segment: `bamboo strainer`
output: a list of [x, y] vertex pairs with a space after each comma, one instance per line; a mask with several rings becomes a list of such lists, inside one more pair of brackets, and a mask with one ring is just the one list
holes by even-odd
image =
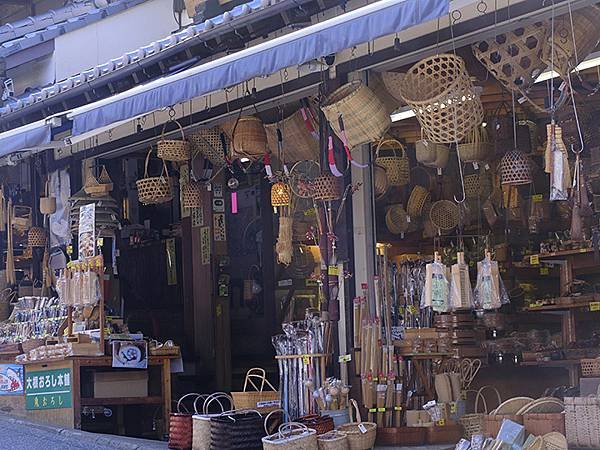
[[460, 211], [457, 204], [448, 200], [441, 200], [433, 203], [430, 213], [430, 220], [437, 229], [445, 231], [453, 230], [459, 223]]
[[416, 185], [411, 192], [407, 205], [407, 211], [410, 217], [419, 217], [422, 215], [424, 206], [430, 195], [428, 190], [422, 186]]
[[136, 181], [136, 185], [138, 190], [138, 197], [140, 202], [147, 205], [165, 203], [172, 200], [173, 197], [171, 181], [169, 177], [168, 169], [165, 161], [163, 158], [162, 163], [163, 167], [160, 175], [155, 177], [148, 177], [148, 166], [152, 149], [150, 149], [147, 154], [145, 162], [144, 178]]
[[400, 85], [401, 94], [404, 99], [414, 111], [427, 139], [437, 143], [450, 143], [462, 141], [470, 130], [479, 125], [483, 119], [483, 108], [480, 98], [476, 93], [465, 67], [463, 59], [453, 54], [437, 54], [424, 59], [415, 64], [404, 77]]
[[158, 157], [166, 161], [182, 162], [189, 160], [191, 155], [189, 142], [186, 140], [183, 128], [177, 120], [172, 120], [178, 127], [181, 134], [181, 139], [165, 139], [165, 133], [166, 127], [169, 122], [166, 122], [163, 126], [161, 135], [161, 139], [157, 143], [157, 153]]
[[321, 108], [335, 133], [340, 137], [341, 131], [339, 124], [339, 116], [343, 119], [348, 144], [350, 148], [360, 145], [379, 141], [392, 123], [384, 105], [370, 89], [359, 81], [344, 85], [330, 94]]
[[390, 233], [398, 235], [407, 232], [409, 228], [408, 216], [402, 204], [397, 204], [389, 207], [386, 213], [385, 218], [386, 226], [390, 232]]
[[[398, 141], [394, 139], [388, 139], [386, 140], [381, 140], [377, 146], [376, 151], [375, 164], [384, 168], [386, 171], [388, 182], [390, 186], [403, 186], [409, 183], [410, 179], [410, 170], [409, 159], [403, 145]], [[383, 149], [391, 151], [392, 155], [382, 156], [381, 153]]]
[[343, 179], [339, 178], [328, 172], [326, 172], [315, 178], [314, 183], [314, 190], [313, 197], [315, 200], [328, 201], [332, 201], [341, 199], [344, 191]]

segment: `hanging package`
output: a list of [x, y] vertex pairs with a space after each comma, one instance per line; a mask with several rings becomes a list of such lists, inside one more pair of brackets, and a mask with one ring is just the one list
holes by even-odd
[[421, 307], [432, 307], [434, 311], [444, 313], [450, 311], [449, 298], [449, 290], [448, 269], [441, 261], [441, 256], [436, 252], [434, 261], [426, 265], [425, 278], [425, 283], [421, 299]]
[[492, 310], [500, 308], [504, 304], [509, 303], [509, 298], [499, 274], [498, 262], [492, 260], [488, 252], [485, 258], [481, 261], [477, 263], [477, 279], [476, 286], [474, 290], [474, 296], [475, 304], [478, 308], [486, 310]]
[[453, 310], [465, 310], [473, 308], [473, 295], [470, 282], [469, 269], [465, 261], [463, 252], [457, 252], [457, 263], [452, 266], [451, 271], [450, 296], [450, 305]]

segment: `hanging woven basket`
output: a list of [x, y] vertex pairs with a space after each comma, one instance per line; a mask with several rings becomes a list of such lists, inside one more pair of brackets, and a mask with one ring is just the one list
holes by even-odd
[[[379, 142], [376, 149], [375, 164], [384, 168], [386, 172], [389, 186], [403, 186], [409, 183], [410, 179], [410, 171], [409, 158], [403, 145], [398, 141], [394, 139], [387, 139]], [[390, 155], [382, 156], [382, 149], [392, 153]]]
[[45, 186], [45, 191], [44, 196], [40, 196], [39, 204], [40, 212], [45, 215], [49, 215], [53, 214], [56, 210], [56, 197], [50, 195], [49, 190], [49, 183], [50, 182], [46, 181]]
[[152, 149], [150, 149], [146, 157], [145, 162], [144, 178], [136, 181], [136, 185], [138, 190], [138, 197], [140, 202], [145, 205], [165, 203], [171, 201], [173, 197], [171, 180], [170, 180], [167, 166], [164, 159], [162, 161], [162, 171], [160, 176], [152, 177], [148, 177], [148, 166]]
[[386, 89], [396, 100], [402, 104], [405, 103], [401, 93], [401, 84], [405, 76], [405, 73], [391, 72], [381, 72], [381, 78]]
[[403, 79], [400, 85], [400, 90], [402, 97], [412, 108], [424, 132], [426, 138], [437, 143], [449, 143], [462, 141], [470, 130], [479, 125], [483, 119], [483, 108], [479, 96], [475, 91], [465, 67], [463, 59], [451, 54], [440, 54], [423, 59], [412, 67]]
[[370, 89], [361, 82], [353, 82], [344, 85], [332, 93], [321, 108], [326, 117], [337, 136], [342, 137], [339, 122], [340, 115], [343, 121], [348, 144], [350, 148], [360, 145], [379, 141], [392, 123], [384, 105]]
[[491, 38], [473, 45], [473, 53], [489, 72], [509, 90], [523, 94], [531, 87], [547, 65], [541, 58], [546, 31], [546, 24], [538, 22], [503, 33], [497, 34]]
[[84, 186], [84, 190], [89, 196], [99, 197], [107, 195], [113, 190], [114, 186], [112, 181], [105, 166], [103, 164], [100, 175], [97, 179], [93, 174], [93, 170], [90, 166], [87, 171], [86, 181]]
[[266, 132], [263, 123], [259, 118], [252, 116], [245, 116], [238, 119], [233, 128], [232, 133], [232, 137], [234, 153], [234, 158], [239, 158], [246, 157], [253, 161], [262, 158], [267, 152], [268, 145]]
[[428, 190], [422, 186], [416, 185], [411, 192], [407, 205], [407, 211], [410, 217], [413, 218], [419, 217], [423, 214], [423, 209], [430, 195]]
[[389, 187], [389, 183], [386, 170], [382, 167], [374, 163], [373, 168], [373, 181], [375, 197], [380, 199], [386, 193]]
[[271, 123], [264, 125], [270, 152], [274, 153], [278, 152], [278, 143], [277, 130], [279, 129], [282, 135], [283, 151], [282, 159], [287, 163], [293, 163], [306, 160], [318, 160], [319, 145], [318, 136], [313, 134], [318, 128], [318, 124], [315, 119], [315, 114], [313, 110], [308, 108], [301, 108], [279, 122]]
[[326, 172], [315, 178], [313, 183], [314, 187], [314, 192], [313, 197], [315, 200], [326, 201], [332, 201], [341, 199], [343, 194], [344, 188], [343, 179], [336, 177], [330, 173]]
[[501, 160], [499, 169], [501, 180], [501, 184], [506, 185], [522, 185], [531, 183], [533, 179], [531, 162], [527, 156], [518, 150], [513, 150], [506, 153]]
[[417, 161], [427, 167], [439, 169], [442, 169], [446, 167], [449, 159], [449, 147], [446, 145], [432, 142], [426, 139], [421, 139], [415, 142], [415, 152]]
[[450, 200], [441, 200], [433, 203], [430, 213], [430, 219], [433, 225], [438, 229], [444, 231], [448, 231], [453, 229], [459, 224], [460, 212], [458, 205]]
[[[386, 111], [390, 115], [406, 103], [388, 90], [388, 87], [383, 78], [386, 73], [380, 74], [376, 72], [371, 72], [369, 79], [369, 87], [382, 103], [385, 107]], [[398, 76], [403, 74], [394, 74]]]
[[157, 143], [157, 153], [158, 157], [166, 161], [181, 162], [190, 160], [191, 155], [189, 142], [186, 140], [183, 128], [177, 120], [172, 120], [178, 127], [181, 135], [181, 139], [165, 139], [165, 133], [166, 127], [169, 122], [166, 122], [163, 126], [161, 135], [161, 139]]
[[486, 160], [494, 151], [494, 146], [488, 142], [487, 135], [484, 127], [479, 126], [472, 129], [468, 134], [464, 142], [457, 146], [460, 160], [464, 162], [481, 162]]
[[203, 186], [201, 182], [195, 181], [191, 181], [183, 186], [182, 191], [181, 200], [183, 208], [198, 208], [202, 207], [202, 198]]
[[409, 230], [408, 214], [407, 213], [401, 204], [389, 206], [385, 216], [385, 220], [386, 226], [391, 233], [397, 235], [405, 233]]
[[31, 227], [28, 232], [28, 238], [27, 243], [28, 247], [35, 248], [42, 248], [46, 246], [47, 238], [46, 232], [44, 228], [38, 227]]
[[271, 187], [271, 207], [281, 207], [290, 205], [291, 199], [291, 190], [289, 185], [283, 182], [275, 182]]
[[208, 160], [214, 165], [219, 167], [226, 164], [225, 158], [227, 154], [228, 147], [230, 147], [229, 138], [225, 132], [218, 127], [214, 127], [200, 130], [189, 136], [190, 145], [194, 154], [198, 153]]
[[546, 34], [543, 51], [541, 57], [544, 62], [550, 66], [554, 65], [555, 70], [565, 79], [569, 76], [570, 72], [594, 50], [600, 41], [600, 28], [598, 24], [600, 20], [600, 9], [596, 6], [590, 6], [572, 12], [572, 16], [569, 12], [554, 19], [554, 33], [550, 24], [546, 27]]

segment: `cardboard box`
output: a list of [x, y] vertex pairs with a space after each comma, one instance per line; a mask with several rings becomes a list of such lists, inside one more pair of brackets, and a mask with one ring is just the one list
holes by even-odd
[[600, 386], [600, 378], [594, 377], [589, 378], [580, 378], [580, 397], [586, 397], [590, 395], [596, 395], [598, 391], [598, 387]]
[[148, 397], [148, 372], [144, 370], [131, 370], [132, 371], [96, 372], [94, 375], [94, 398], [138, 397]]

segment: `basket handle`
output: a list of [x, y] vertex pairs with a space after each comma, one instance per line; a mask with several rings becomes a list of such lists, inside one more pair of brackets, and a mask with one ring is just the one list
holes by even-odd
[[476, 396], [474, 409], [474, 413], [478, 413], [479, 401], [480, 397], [483, 402], [484, 409], [483, 413], [486, 414], [488, 413], [488, 408], [487, 403], [484, 396], [483, 395], [483, 391], [485, 388], [485, 386], [478, 390]]
[[[148, 172], [148, 168], [151, 152], [152, 154], [152, 146], [149, 150], [145, 160], [144, 173], [144, 178], [148, 178], [149, 177]], [[165, 160], [162, 160], [163, 165], [163, 169], [159, 177], [163, 177], [165, 173], [166, 174], [166, 178], [169, 178], [169, 174], [167, 165], [166, 164]]]
[[355, 399], [350, 399], [349, 414], [350, 423], [351, 422], [353, 422], [352, 417], [352, 410], [354, 409], [356, 416], [356, 420], [357, 424], [362, 422], [362, 418], [360, 412], [359, 407]]
[[[406, 151], [404, 145], [399, 141], [395, 139], [385, 139], [381, 138], [376, 148], [376, 157], [378, 157], [381, 149], [384, 146], [392, 144], [395, 144], [400, 147], [402, 155], [400, 156], [404, 157], [406, 153]], [[396, 150], [394, 147], [390, 147], [393, 152], [394, 156], [398, 155], [397, 154]]]
[[[183, 400], [188, 397], [193, 396], [199, 397], [201, 395], [197, 393], [189, 393], [187, 394], [186, 394], [179, 399], [177, 403], [177, 409], [178, 413], [182, 413], [181, 409], [182, 403]], [[184, 405], [182, 406], [186, 409], [186, 413], [190, 413]]]
[[203, 413], [208, 415], [208, 409], [212, 402], [217, 401], [221, 409], [222, 414], [225, 410], [225, 409], [219, 399], [226, 399], [229, 403], [232, 408], [233, 406], [233, 401], [232, 397], [227, 394], [223, 392], [217, 392], [208, 396], [205, 401], [203, 405]]
[[166, 122], [163, 125], [161, 133], [161, 141], [164, 141], [166, 127], [169, 122], [174, 122], [178, 127], [180, 131], [182, 137], [181, 141], [185, 141], [185, 134], [183, 128], [177, 119], [171, 119]]
[[[263, 392], [265, 385], [273, 391], [277, 392], [273, 385], [266, 379], [266, 373], [264, 369], [260, 368], [250, 368], [247, 373], [244, 384], [243, 392], [247, 392], [248, 383], [253, 387], [255, 391]], [[255, 382], [257, 380], [260, 384], [260, 389]]]
[[207, 394], [201, 394], [195, 399], [193, 404], [194, 412], [197, 414], [201, 414], [201, 412], [199, 412], [197, 406], [198, 400], [203, 399], [205, 402], [209, 395]]
[[490, 385], [487, 385], [480, 388], [479, 392], [483, 392], [486, 389], [490, 389], [494, 391], [496, 395], [498, 402], [498, 407], [502, 402], [502, 400], [499, 392], [495, 387]]
[[297, 430], [301, 430], [303, 433], [308, 431], [308, 427], [305, 425], [301, 423], [295, 422], [290, 422], [282, 424], [279, 428], [278, 433], [280, 438], [285, 438], [286, 436], [285, 437], [286, 431], [288, 435], [293, 434], [293, 432]]
[[264, 420], [264, 428], [265, 432], [267, 435], [271, 434], [267, 426], [269, 420], [274, 413], [278, 413], [280, 412], [284, 414], [285, 414], [285, 411], [283, 409], [279, 408], [280, 409], [276, 409], [268, 413]]

